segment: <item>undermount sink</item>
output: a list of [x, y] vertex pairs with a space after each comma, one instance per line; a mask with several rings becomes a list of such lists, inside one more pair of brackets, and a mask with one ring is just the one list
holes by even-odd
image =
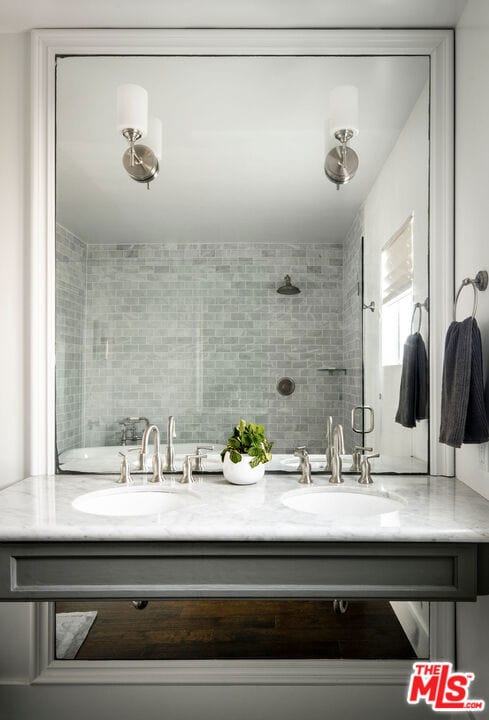
[[120, 488], [111, 488], [104, 490], [87, 493], [76, 498], [72, 503], [73, 508], [85, 513], [97, 515], [123, 517], [153, 515], [165, 513], [182, 508], [199, 500], [197, 495], [185, 489], [172, 491], [163, 487], [139, 486], [129, 486]]
[[401, 498], [385, 492], [368, 490], [364, 488], [354, 489], [319, 487], [321, 488], [300, 489], [289, 492], [282, 496], [281, 500], [284, 505], [294, 510], [316, 515], [326, 519], [335, 519], [340, 520], [345, 517], [361, 517], [381, 515], [398, 511], [405, 507], [405, 501]]

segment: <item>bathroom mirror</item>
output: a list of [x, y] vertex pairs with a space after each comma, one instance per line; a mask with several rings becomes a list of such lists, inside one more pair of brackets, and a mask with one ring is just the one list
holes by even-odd
[[[429, 58], [425, 56], [316, 57], [266, 56], [58, 57], [56, 87], [56, 446], [59, 471], [118, 472], [121, 452], [139, 444], [146, 421], [158, 424], [165, 445], [168, 415], [176, 418], [176, 465], [199, 445], [214, 446], [202, 463], [205, 471], [220, 470], [219, 452], [240, 417], [262, 423], [274, 445], [273, 470], [296, 470], [295, 446], [307, 445], [316, 471], [323, 470], [328, 415], [345, 428], [344, 471], [349, 471], [355, 446], [371, 447], [373, 472], [428, 472], [428, 411], [409, 428], [397, 421], [405, 340], [417, 330], [428, 347]], [[117, 128], [117, 88], [130, 82], [146, 88], [150, 114], [162, 120], [159, 174], [147, 185], [134, 181], [122, 165], [128, 142]], [[358, 156], [359, 167], [351, 181], [339, 188], [324, 175], [325, 155], [338, 144], [331, 131], [331, 90], [344, 84], [358, 89], [359, 133], [348, 143]], [[160, 138], [150, 133], [144, 141], [156, 148]]]

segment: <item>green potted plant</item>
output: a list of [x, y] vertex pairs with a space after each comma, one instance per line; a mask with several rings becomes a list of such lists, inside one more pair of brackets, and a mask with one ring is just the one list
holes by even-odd
[[265, 466], [272, 458], [271, 450], [273, 443], [266, 438], [264, 426], [241, 419], [238, 425], [234, 427], [233, 432], [227, 441], [226, 447], [221, 453], [224, 477], [232, 484], [252, 484], [264, 477]]

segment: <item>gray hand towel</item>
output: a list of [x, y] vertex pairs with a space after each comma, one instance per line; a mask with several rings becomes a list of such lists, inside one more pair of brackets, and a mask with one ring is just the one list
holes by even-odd
[[464, 443], [473, 444], [489, 441], [489, 426], [484, 399], [482, 350], [480, 331], [474, 318], [468, 318], [461, 322], [452, 322], [447, 332], [444, 357], [441, 412], [440, 442], [458, 448]]
[[427, 419], [428, 379], [428, 368], [426, 348], [422, 337], [418, 332], [407, 337], [403, 351], [403, 360], [398, 409], [396, 414], [395, 421], [405, 427], [412, 428], [416, 426], [416, 420]]

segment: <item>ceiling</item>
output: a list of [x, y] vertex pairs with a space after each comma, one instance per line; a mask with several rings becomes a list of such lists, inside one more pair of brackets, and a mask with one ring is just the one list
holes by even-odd
[[[57, 115], [57, 220], [89, 244], [180, 242], [341, 242], [399, 135], [428, 78], [428, 59], [419, 57], [157, 57], [149, 58], [97, 57], [73, 57], [58, 60]], [[129, 178], [120, 162], [127, 143], [116, 130], [116, 88], [122, 82], [136, 82], [148, 89], [150, 112], [160, 117], [163, 124], [163, 154], [160, 173], [149, 190]], [[355, 180], [339, 190], [323, 175], [324, 156], [334, 141], [327, 132], [329, 90], [337, 84], [354, 84], [359, 88], [360, 134], [352, 143], [361, 160]]]
[[37, 28], [97, 27], [102, 28], [133, 27], [388, 27], [455, 27], [468, 0], [138, 0], [83, 0], [3, 0], [0, 4], [0, 32], [19, 32]]

